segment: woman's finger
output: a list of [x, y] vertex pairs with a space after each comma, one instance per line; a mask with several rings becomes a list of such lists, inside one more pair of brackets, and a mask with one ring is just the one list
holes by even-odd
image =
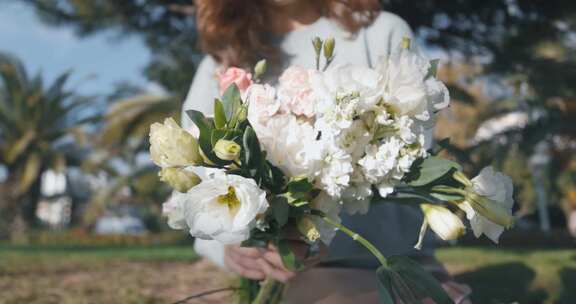
[[257, 258], [261, 257], [264, 251], [260, 248], [248, 247], [241, 247], [238, 245], [234, 245], [229, 247], [232, 250], [236, 253], [240, 255], [248, 257]]
[[295, 276], [295, 273], [276, 268], [266, 261], [266, 260], [262, 258], [257, 260], [257, 261], [260, 265], [266, 274], [267, 276], [272, 277], [272, 278], [281, 282], [285, 283], [289, 280]]
[[238, 264], [245, 268], [257, 270], [261, 270], [261, 269], [260, 265], [256, 262], [259, 257], [254, 257], [246, 255], [244, 255], [240, 252], [235, 250], [229, 250], [229, 254], [232, 259]]
[[225, 254], [224, 261], [227, 268], [239, 275], [246, 278], [254, 280], [262, 280], [266, 277], [264, 271], [257, 269], [253, 269], [244, 267], [237, 262], [230, 254]]
[[270, 264], [274, 267], [285, 271], [289, 271], [284, 265], [284, 264], [280, 255], [277, 251], [268, 251], [264, 253], [263, 258]]

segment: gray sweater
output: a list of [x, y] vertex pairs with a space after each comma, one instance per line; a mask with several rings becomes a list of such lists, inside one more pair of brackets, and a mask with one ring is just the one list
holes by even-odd
[[[283, 65], [300, 65], [306, 67], [313, 67], [314, 59], [311, 39], [315, 36], [324, 37], [334, 37], [336, 41], [336, 55], [333, 65], [348, 63], [359, 65], [372, 66], [376, 64], [380, 57], [390, 53], [392, 49], [399, 45], [403, 37], [413, 37], [412, 33], [406, 22], [394, 14], [382, 12], [370, 26], [361, 30], [355, 35], [351, 35], [329, 19], [321, 18], [309, 26], [287, 33], [280, 39], [279, 44], [285, 56]], [[422, 218], [421, 213], [413, 207], [386, 203], [372, 204], [369, 214], [350, 216], [342, 212], [343, 224], [362, 235], [377, 246], [385, 255], [406, 254], [428, 255], [433, 252], [425, 243], [423, 251], [416, 251], [413, 247], [417, 240]], [[219, 95], [215, 75], [217, 64], [211, 56], [206, 56], [200, 64], [182, 110], [195, 109], [212, 115], [213, 99]], [[329, 249], [329, 260], [347, 259], [362, 260], [361, 264], [370, 267], [375, 264], [365, 249], [342, 233], [338, 233]], [[221, 246], [212, 241], [197, 240], [195, 247], [199, 253], [211, 259], [218, 264], [223, 265]], [[192, 123], [186, 115], [182, 115], [184, 128]]]

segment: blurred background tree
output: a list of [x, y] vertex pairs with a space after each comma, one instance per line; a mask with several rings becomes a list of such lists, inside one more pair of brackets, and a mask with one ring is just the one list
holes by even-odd
[[81, 96], [66, 88], [66, 83], [70, 73], [64, 73], [55, 80], [53, 84], [46, 86], [40, 74], [30, 77], [21, 62], [16, 58], [6, 54], [0, 54], [0, 163], [4, 164], [7, 170], [7, 180], [0, 185], [0, 224], [7, 227], [0, 227], [0, 233], [11, 231], [12, 237], [16, 237], [37, 224], [36, 207], [40, 198], [40, 183], [43, 172], [51, 169], [62, 173], [67, 167], [80, 166], [85, 150], [82, 144], [85, 132], [84, 126], [98, 122], [101, 116], [89, 108], [94, 98]]

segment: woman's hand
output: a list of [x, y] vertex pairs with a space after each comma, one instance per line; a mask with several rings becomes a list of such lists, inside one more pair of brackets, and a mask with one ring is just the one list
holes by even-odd
[[[225, 249], [224, 261], [227, 267], [232, 271], [243, 277], [254, 280], [262, 280], [269, 277], [281, 282], [285, 283], [295, 276], [297, 273], [288, 269], [283, 265], [282, 259], [277, 249], [271, 245], [267, 248], [261, 248], [241, 247], [238, 245], [227, 245]], [[321, 258], [326, 252], [325, 246], [321, 247], [320, 254], [310, 258], [306, 258], [309, 245], [301, 241], [289, 241], [289, 246], [296, 256], [298, 260], [303, 261], [305, 267], [310, 267], [319, 262]]]

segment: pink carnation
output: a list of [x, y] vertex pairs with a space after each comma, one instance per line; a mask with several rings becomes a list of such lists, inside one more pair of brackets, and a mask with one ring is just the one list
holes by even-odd
[[269, 119], [278, 112], [280, 105], [279, 101], [275, 98], [276, 92], [274, 88], [266, 84], [263, 85], [259, 84], [254, 84], [247, 90], [246, 94], [247, 98], [246, 99], [249, 105], [248, 118], [252, 124], [260, 123], [265, 125]]
[[315, 115], [315, 99], [313, 98], [312, 89], [309, 79], [309, 71], [303, 67], [297, 66], [291, 66], [283, 72], [279, 79], [279, 83], [278, 96], [282, 103], [282, 110], [285, 112], [291, 112], [297, 115], [303, 115], [310, 118]]
[[252, 78], [252, 74], [245, 71], [245, 70], [235, 67], [231, 67], [223, 71], [217, 72], [217, 76], [219, 84], [219, 89], [221, 94], [231, 85], [234, 83], [239, 89], [242, 93], [253, 83]]

